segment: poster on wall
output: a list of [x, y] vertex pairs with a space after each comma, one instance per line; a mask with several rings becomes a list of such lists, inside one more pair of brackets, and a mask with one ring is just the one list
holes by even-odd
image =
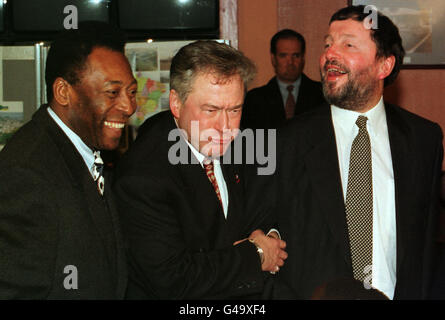
[[3, 148], [9, 138], [22, 126], [24, 122], [23, 111], [23, 102], [16, 102], [4, 101], [0, 100], [0, 150]]
[[169, 73], [171, 61], [173, 57], [181, 47], [193, 41], [165, 41], [167, 42], [137, 43], [127, 43], [125, 50], [126, 55], [129, 61], [138, 84], [138, 92], [136, 97], [137, 105], [136, 111], [130, 119], [129, 124], [137, 128], [149, 117], [161, 111], [169, 109]]
[[406, 55], [404, 59], [404, 68], [445, 68], [445, 1], [440, 0], [349, 0], [351, 5], [374, 5], [377, 9], [390, 18], [396, 24], [399, 29]]

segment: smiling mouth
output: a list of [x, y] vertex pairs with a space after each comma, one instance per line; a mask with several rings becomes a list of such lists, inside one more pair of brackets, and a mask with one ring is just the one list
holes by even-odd
[[330, 72], [338, 73], [342, 74], [346, 74], [346, 72], [342, 70], [335, 68], [328, 68], [327, 71]]
[[347, 74], [347, 72], [343, 70], [337, 68], [331, 67], [329, 68], [325, 68], [325, 69], [327, 72], [329, 76], [337, 76]]
[[105, 121], [104, 124], [106, 127], [114, 129], [123, 129], [125, 125], [125, 123], [121, 122], [117, 122]]

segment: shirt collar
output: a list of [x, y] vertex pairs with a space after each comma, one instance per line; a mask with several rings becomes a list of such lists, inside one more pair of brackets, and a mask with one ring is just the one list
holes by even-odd
[[82, 157], [91, 174], [92, 172], [92, 168], [94, 164], [94, 157], [93, 150], [88, 147], [77, 134], [68, 127], [57, 115], [49, 106], [47, 110], [49, 114], [53, 119], [56, 123], [67, 136], [73, 144]]
[[342, 130], [346, 132], [352, 132], [356, 127], [355, 123], [359, 115], [365, 116], [368, 118], [367, 125], [367, 129], [371, 135], [377, 137], [383, 130], [386, 123], [386, 117], [384, 104], [382, 96], [377, 104], [372, 108], [365, 113], [361, 113], [354, 111], [341, 108], [331, 104], [331, 109], [332, 117], [336, 119], [337, 123], [339, 123]]
[[287, 92], [287, 88], [289, 85], [293, 85], [295, 90], [295, 88], [299, 88], [301, 81], [301, 75], [300, 75], [297, 80], [293, 83], [290, 84], [283, 82], [276, 77], [277, 82], [280, 88], [280, 90], [284, 90], [284, 92]]

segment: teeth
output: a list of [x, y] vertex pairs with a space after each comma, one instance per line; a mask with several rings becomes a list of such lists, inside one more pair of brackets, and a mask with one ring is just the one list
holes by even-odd
[[336, 72], [342, 74], [346, 74], [346, 72], [344, 71], [339, 70], [334, 68], [330, 68], [326, 71], [331, 72]]
[[116, 129], [120, 129], [124, 128], [125, 124], [124, 123], [116, 122], [112, 122], [106, 121], [104, 122], [105, 126]]

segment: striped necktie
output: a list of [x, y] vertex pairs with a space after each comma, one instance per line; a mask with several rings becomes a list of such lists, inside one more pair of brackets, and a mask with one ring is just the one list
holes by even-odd
[[212, 185], [222, 208], [223, 208], [223, 206], [219, 188], [216, 179], [214, 172], [214, 164], [212, 160], [207, 158], [203, 161], [203, 164], [206, 174]]

